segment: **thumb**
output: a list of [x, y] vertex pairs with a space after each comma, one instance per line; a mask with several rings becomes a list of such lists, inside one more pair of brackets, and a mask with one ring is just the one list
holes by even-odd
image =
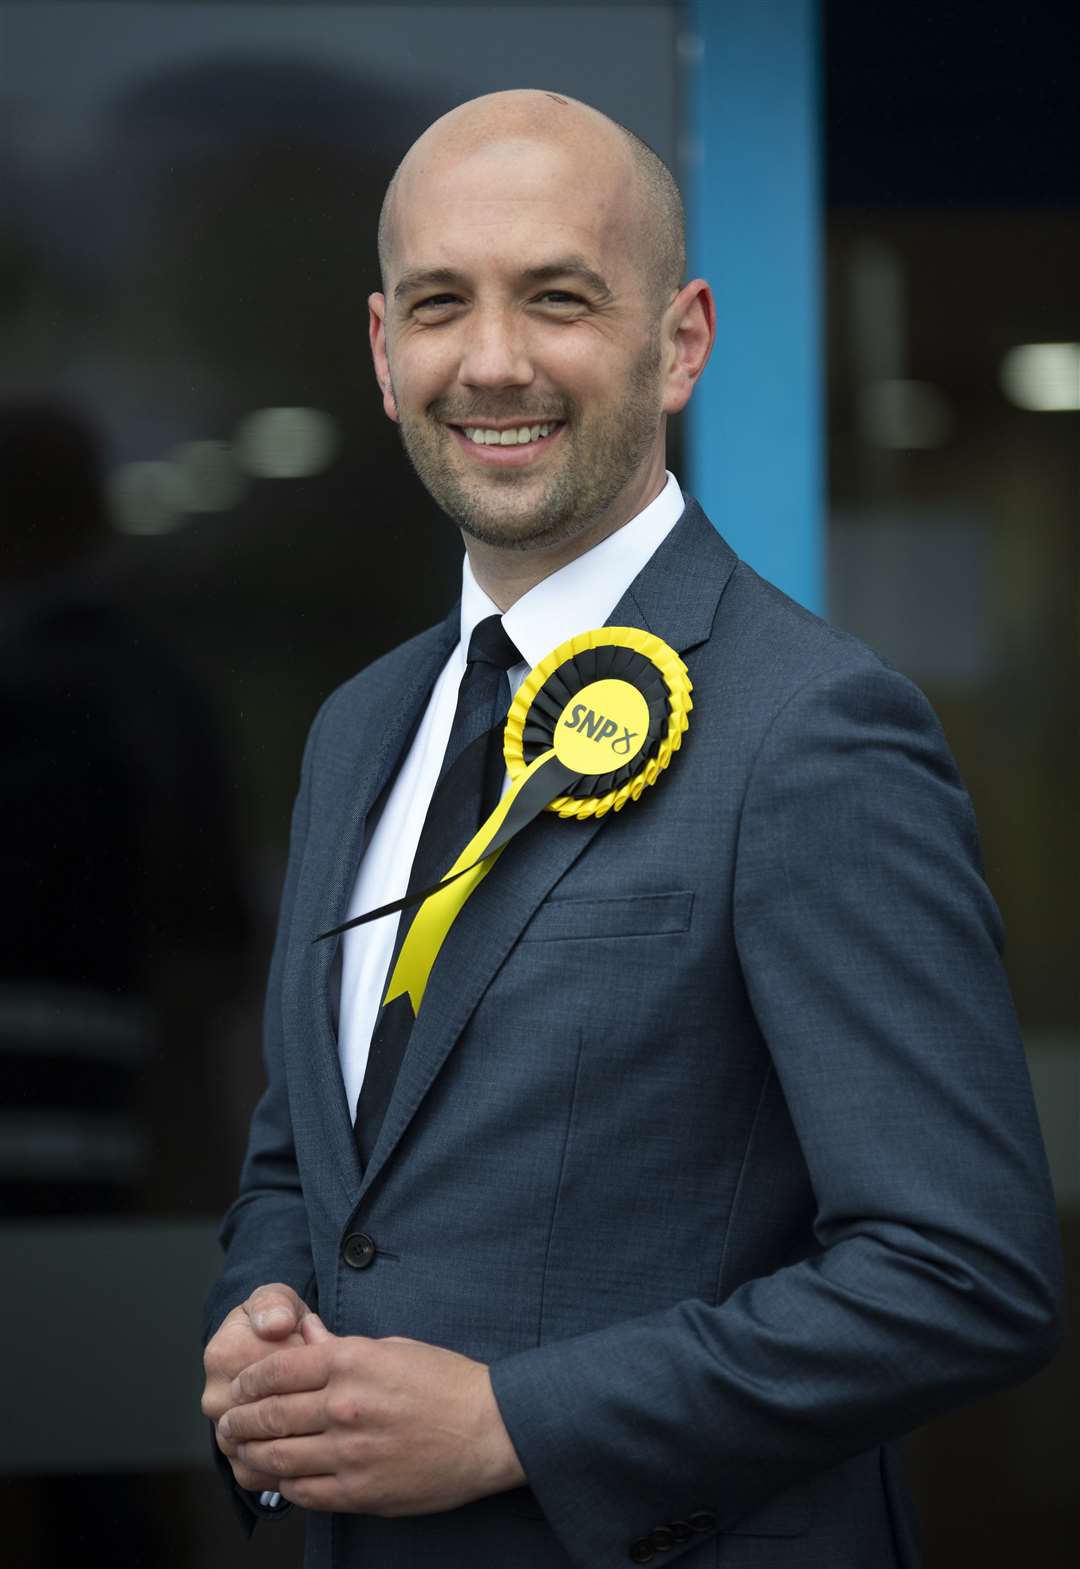
[[300, 1331], [306, 1344], [313, 1345], [327, 1342], [335, 1338], [323, 1323], [320, 1317], [315, 1312], [308, 1312], [300, 1324]]
[[260, 1338], [274, 1340], [284, 1339], [297, 1328], [307, 1311], [306, 1306], [291, 1287], [283, 1284], [273, 1284], [257, 1288], [244, 1305], [251, 1325]]

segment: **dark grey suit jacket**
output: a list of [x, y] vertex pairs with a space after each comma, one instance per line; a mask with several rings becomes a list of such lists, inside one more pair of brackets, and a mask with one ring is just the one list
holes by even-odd
[[[618, 815], [581, 824], [546, 814], [521, 835], [466, 904], [441, 950], [369, 1168], [361, 1172], [340, 1075], [328, 988], [334, 945], [311, 938], [344, 919], [370, 812], [457, 636], [456, 613], [347, 682], [321, 708], [306, 749], [267, 1009], [267, 1090], [255, 1113], [240, 1194], [223, 1227], [228, 1264], [208, 1306], [208, 1332], [259, 1283], [282, 1279], [310, 1298], [335, 1332], [420, 1338], [490, 1362], [496, 1398], [531, 1485], [444, 1514], [400, 1518], [309, 1516], [308, 1569], [609, 1569], [654, 1558], [699, 1569], [910, 1569], [920, 1561], [897, 1440], [927, 1417], [1033, 1373], [1057, 1347], [1062, 1289], [1058, 1229], [1031, 1093], [1000, 956], [1000, 918], [983, 881], [971, 805], [926, 699], [866, 648], [801, 609], [739, 562], [693, 501], [610, 618], [657, 633], [684, 655], [695, 688], [690, 730], [667, 775]], [[343, 1244], [356, 1231], [375, 1241], [369, 1267], [350, 1266]]]

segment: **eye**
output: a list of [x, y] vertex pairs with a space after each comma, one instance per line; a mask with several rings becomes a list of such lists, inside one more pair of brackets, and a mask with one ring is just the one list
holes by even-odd
[[539, 297], [542, 301], [559, 305], [580, 305], [585, 303], [581, 297], [568, 291], [558, 290], [549, 290]]
[[413, 306], [413, 310], [439, 310], [447, 308], [459, 302], [458, 297], [451, 294], [440, 294], [421, 299]]

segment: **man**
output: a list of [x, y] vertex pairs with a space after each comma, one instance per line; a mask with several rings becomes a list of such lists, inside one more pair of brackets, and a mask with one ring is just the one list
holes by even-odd
[[[1057, 1346], [1061, 1270], [1050, 1188], [966, 795], [925, 699], [863, 647], [802, 611], [740, 563], [664, 468], [665, 419], [685, 406], [713, 343], [713, 301], [702, 279], [682, 284], [681, 208], [668, 172], [640, 142], [593, 110], [554, 94], [512, 91], [463, 104], [419, 138], [390, 185], [380, 230], [384, 292], [370, 296], [371, 346], [385, 408], [426, 486], [464, 534], [463, 600], [446, 622], [379, 661], [323, 705], [306, 750], [267, 1012], [268, 1089], [255, 1114], [240, 1196], [224, 1224], [229, 1264], [209, 1303], [205, 1409], [252, 1519], [280, 1497], [308, 1509], [308, 1565], [610, 1568], [657, 1558], [723, 1566], [912, 1566], [919, 1561], [897, 1439], [933, 1414], [1035, 1371]], [[450, 927], [373, 1133], [364, 1100], [384, 1070], [379, 1007], [395, 942], [391, 916], [316, 944], [317, 935], [403, 894], [450, 730], [455, 693], [476, 624], [500, 613], [512, 684], [568, 637], [608, 624], [652, 631], [683, 656], [695, 689], [690, 731], [667, 773], [620, 814], [578, 823], [543, 813], [508, 848]]]

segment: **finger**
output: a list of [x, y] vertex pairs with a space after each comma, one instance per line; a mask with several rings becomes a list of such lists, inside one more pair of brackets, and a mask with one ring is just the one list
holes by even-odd
[[230, 1405], [241, 1405], [276, 1394], [300, 1393], [324, 1388], [329, 1378], [329, 1345], [303, 1346], [275, 1352], [243, 1369], [230, 1385]]
[[298, 1506], [309, 1510], [330, 1512], [355, 1511], [355, 1504], [351, 1503], [337, 1477], [333, 1475], [307, 1476], [281, 1480], [278, 1487], [282, 1497]]
[[202, 1414], [212, 1421], [217, 1422], [230, 1407], [229, 1382], [221, 1379], [207, 1380], [201, 1402]]
[[323, 1323], [319, 1315], [310, 1311], [302, 1321], [300, 1327], [302, 1335], [306, 1344], [315, 1344], [327, 1342], [335, 1338]]
[[224, 1377], [231, 1379], [240, 1369], [235, 1366], [235, 1344], [238, 1337], [243, 1341], [251, 1341], [251, 1326], [245, 1306], [241, 1305], [230, 1312], [207, 1343], [203, 1353], [203, 1364], [208, 1380]]
[[273, 1491], [277, 1490], [277, 1478], [250, 1465], [238, 1453], [238, 1446], [216, 1434], [218, 1445], [228, 1462], [238, 1486], [246, 1490], [261, 1492], [265, 1490]]
[[270, 1474], [281, 1480], [305, 1476], [333, 1474], [338, 1458], [334, 1441], [324, 1433], [309, 1436], [246, 1441], [237, 1446], [237, 1459], [251, 1469]]
[[278, 1492], [278, 1479], [249, 1467], [239, 1460], [230, 1458], [230, 1466], [237, 1485], [246, 1491], [261, 1493], [265, 1491]]
[[273, 1395], [258, 1401], [233, 1407], [223, 1415], [218, 1424], [218, 1437], [233, 1445], [241, 1441], [299, 1436], [324, 1432], [327, 1428], [324, 1393], [318, 1392], [286, 1395]]
[[298, 1332], [291, 1333], [284, 1342], [275, 1342], [255, 1335], [245, 1315], [242, 1330], [237, 1325], [237, 1332], [229, 1342], [223, 1342], [218, 1346], [211, 1342], [204, 1359], [207, 1375], [202, 1398], [202, 1413], [213, 1421], [217, 1420], [236, 1402], [231, 1391], [232, 1381], [245, 1367], [275, 1352], [275, 1345], [281, 1349], [305, 1344], [302, 1337]]
[[282, 1338], [296, 1329], [307, 1312], [307, 1307], [292, 1288], [279, 1282], [258, 1287], [243, 1305], [252, 1328], [263, 1338], [272, 1339]]

